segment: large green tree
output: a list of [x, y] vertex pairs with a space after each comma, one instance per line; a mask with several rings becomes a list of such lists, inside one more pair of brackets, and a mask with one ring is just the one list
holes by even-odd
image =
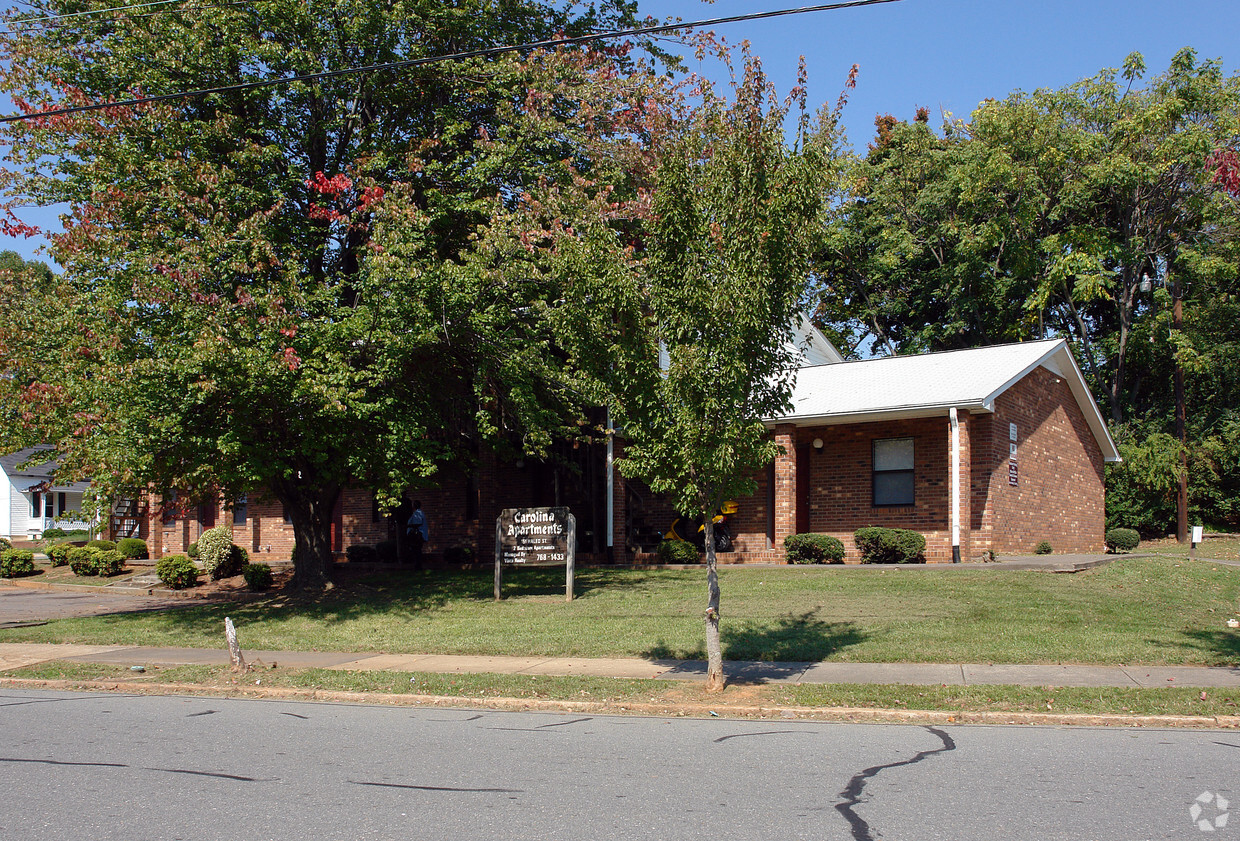
[[[1163, 509], [1167, 470], [1217, 477], [1214, 490], [1200, 493], [1220, 502], [1232, 483], [1229, 451], [1219, 433], [1232, 427], [1237, 396], [1231, 375], [1237, 286], [1237, 205], [1227, 192], [1235, 137], [1240, 135], [1240, 76], [1224, 76], [1217, 61], [1202, 60], [1184, 48], [1164, 71], [1147, 79], [1141, 55], [1131, 54], [1122, 66], [1058, 90], [1044, 89], [985, 102], [967, 121], [950, 119], [936, 132], [924, 111], [911, 123], [881, 117], [872, 147], [847, 172], [848, 195], [828, 215], [816, 263], [823, 290], [821, 316], [886, 352], [918, 352], [1059, 335], [1071, 339], [1078, 359], [1132, 464], [1110, 469], [1120, 521]], [[1235, 516], [1213, 502], [1205, 518], [1218, 522]], [[1181, 534], [1189, 506], [1181, 491], [1178, 517]], [[1167, 453], [1178, 454], [1179, 468], [1164, 464]], [[1162, 435], [1180, 442], [1169, 449]]]
[[[544, 284], [494, 285], [484, 259], [473, 256], [486, 225], [527, 190], [562, 173], [565, 158], [589, 169], [589, 142], [613, 131], [613, 118], [658, 85], [622, 46], [529, 57], [509, 55], [244, 87], [275, 78], [319, 74], [619, 26], [633, 19], [634, 4], [475, 0], [379, 4], [353, 0], [262, 0], [244, 7], [210, 5], [87, 14], [10, 26], [0, 37], [6, 56], [0, 87], [34, 118], [4, 124], [9, 163], [0, 175], [10, 229], [18, 206], [66, 203], [65, 233], [51, 237], [51, 252], [64, 271], [37, 296], [5, 297], [5, 311], [37, 312], [44, 323], [37, 346], [2, 343], [4, 405], [22, 421], [5, 429], [8, 446], [44, 441], [56, 444], [65, 475], [92, 476], [103, 495], [131, 495], [153, 487], [183, 506], [205, 496], [268, 492], [283, 502], [295, 528], [295, 582], [306, 589], [325, 586], [332, 509], [348, 482], [361, 483], [392, 499], [451, 460], [467, 459], [481, 441], [536, 452], [563, 427], [572, 428], [581, 398], [538, 312], [560, 292]], [[59, 107], [208, 88], [230, 89], [167, 102], [37, 117]], [[34, 0], [29, 18], [83, 12], [70, 0]]]
[[[655, 492], [667, 495], [682, 513], [699, 515], [705, 525], [708, 597], [704, 619], [709, 689], [723, 688], [719, 588], [712, 517], [726, 499], [754, 492], [753, 475], [779, 452], [762, 420], [786, 411], [797, 358], [790, 334], [803, 307], [808, 274], [809, 236], [823, 200], [832, 134], [828, 127], [811, 135], [804, 113], [804, 95], [778, 103], [756, 60], [747, 58], [734, 90], [726, 98], [707, 87], [702, 101], [687, 111], [671, 108], [678, 118], [649, 125], [650, 155], [631, 169], [643, 174], [625, 202], [584, 182], [579, 190], [559, 191], [530, 207], [525, 227], [539, 229], [543, 244], [532, 256], [549, 276], [562, 278], [574, 291], [552, 315], [576, 366], [586, 373], [598, 401], [607, 403], [623, 447], [619, 465], [625, 475], [644, 478]], [[794, 149], [785, 140], [785, 119], [793, 106], [800, 108]], [[578, 219], [568, 231], [557, 220]]]

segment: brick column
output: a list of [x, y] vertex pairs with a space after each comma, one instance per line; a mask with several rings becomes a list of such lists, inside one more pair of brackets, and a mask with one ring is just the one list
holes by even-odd
[[960, 515], [960, 541], [961, 561], [967, 562], [975, 559], [973, 553], [982, 551], [981, 547], [975, 548], [972, 526], [973, 480], [972, 436], [975, 425], [974, 417], [966, 409], [958, 412], [960, 443], [960, 463], [959, 467], [961, 480]]
[[149, 491], [146, 495], [145, 516], [147, 528], [148, 551], [151, 558], [157, 560], [163, 558], [163, 525], [159, 510], [162, 500], [161, 496]]
[[796, 533], [796, 427], [792, 424], [779, 424], [774, 429], [775, 443], [783, 449], [775, 461], [775, 519], [774, 550], [782, 551], [785, 537]]

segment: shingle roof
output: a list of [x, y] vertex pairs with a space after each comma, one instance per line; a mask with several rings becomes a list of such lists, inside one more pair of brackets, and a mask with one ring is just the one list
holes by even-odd
[[1108, 462], [1118, 460], [1118, 453], [1086, 384], [1065, 341], [1056, 339], [936, 353], [882, 358], [805, 367], [798, 371], [790, 414], [771, 421], [807, 425], [814, 423], [840, 423], [891, 418], [945, 415], [951, 407], [978, 412], [992, 412], [994, 399], [1039, 365], [1066, 379]]

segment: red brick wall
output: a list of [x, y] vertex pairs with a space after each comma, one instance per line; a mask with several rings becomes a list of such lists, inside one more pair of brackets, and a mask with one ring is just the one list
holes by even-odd
[[[808, 428], [799, 430], [800, 441], [823, 438], [823, 449], [811, 451], [810, 531], [835, 536], [845, 544], [847, 562], [860, 561], [852, 535], [859, 527], [876, 526], [911, 529], [926, 537], [926, 557], [928, 562], [949, 562], [951, 558], [949, 449], [949, 424], [945, 417]], [[873, 441], [880, 438], [914, 438], [914, 504], [910, 506], [874, 507], [872, 488]]]
[[[996, 400], [990, 436], [989, 459], [985, 467], [993, 512], [993, 548], [1000, 553], [1030, 553], [1040, 540], [1049, 540], [1055, 552], [1099, 552], [1104, 550], [1104, 458], [1065, 380], [1043, 368], [1037, 368]], [[1017, 423], [1018, 485], [1011, 486], [1008, 479], [1009, 423]]]

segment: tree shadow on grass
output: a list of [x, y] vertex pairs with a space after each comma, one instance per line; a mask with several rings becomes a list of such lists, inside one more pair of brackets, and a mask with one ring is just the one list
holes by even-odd
[[[114, 623], [119, 628], [130, 628], [134, 613], [150, 613], [152, 622], [187, 637], [220, 638], [225, 617], [230, 617], [239, 628], [256, 621], [273, 630], [285, 623], [307, 622], [329, 628], [334, 624], [378, 617], [395, 621], [444, 609], [463, 602], [493, 602], [493, 569], [413, 570], [395, 567], [354, 571], [334, 570], [334, 588], [321, 593], [307, 594], [279, 591], [254, 600], [191, 602], [170, 607], [117, 612], [92, 618], [105, 628]], [[504, 600], [534, 599], [565, 600], [565, 572], [563, 567], [529, 567], [506, 571], [503, 588]], [[639, 588], [658, 584], [653, 574], [601, 569], [578, 570], [573, 593], [579, 599], [610, 587]]]
[[[796, 614], [787, 614], [772, 621], [750, 620], [730, 624], [724, 621], [721, 630], [722, 655], [726, 661], [759, 661], [770, 663], [806, 664], [825, 660], [843, 649], [863, 642], [867, 637], [854, 622], [828, 622], [817, 617], [817, 610]], [[705, 659], [704, 642], [691, 649], [674, 649], [661, 641], [642, 654], [650, 660], [683, 659]]]
[[1183, 647], [1206, 653], [1213, 665], [1225, 665], [1240, 668], [1240, 633], [1235, 630], [1186, 630], [1183, 635], [1194, 642], [1182, 643]]

